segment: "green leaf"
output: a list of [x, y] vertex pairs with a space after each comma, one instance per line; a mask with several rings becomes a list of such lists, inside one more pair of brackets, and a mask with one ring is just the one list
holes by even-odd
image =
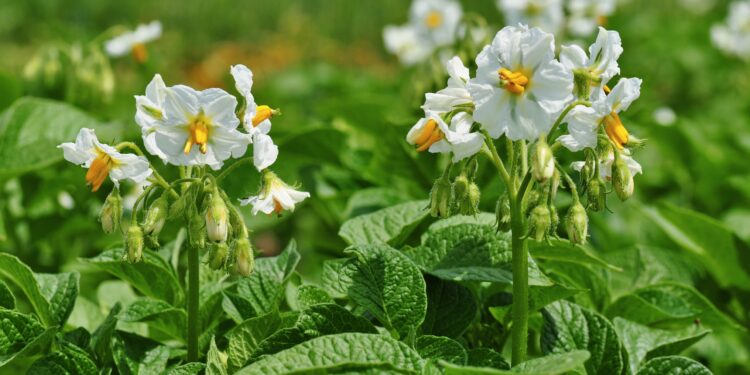
[[311, 306], [319, 304], [332, 303], [334, 302], [333, 298], [324, 290], [314, 285], [306, 284], [308, 285], [302, 285], [297, 288], [294, 299], [296, 309], [303, 310]]
[[[644, 208], [644, 212], [676, 243], [701, 261], [722, 286], [736, 286], [746, 291], [750, 290], [750, 270], [744, 266], [747, 264], [739, 254], [747, 251], [747, 245], [741, 243], [733, 233], [720, 222], [714, 219], [690, 210], [670, 205], [663, 205], [658, 209]], [[737, 245], [743, 246], [743, 249], [738, 249]]]
[[34, 362], [27, 372], [28, 375], [68, 374], [72, 375], [85, 374], [98, 374], [98, 369], [87, 353], [83, 350], [72, 344], [62, 341], [60, 345], [59, 349], [46, 355]]
[[637, 374], [640, 375], [712, 375], [712, 372], [702, 364], [689, 358], [680, 356], [667, 356], [655, 358], [646, 362]]
[[355, 217], [343, 223], [339, 234], [349, 245], [360, 244], [369, 244], [386, 243], [395, 246], [399, 245], [428, 215], [427, 207], [429, 202], [421, 200], [403, 203], [368, 214]]
[[467, 365], [475, 367], [488, 367], [502, 369], [509, 369], [510, 365], [505, 360], [500, 353], [488, 348], [475, 348], [468, 351]]
[[84, 327], [79, 327], [64, 333], [63, 338], [66, 341], [82, 349], [87, 349], [90, 343], [91, 335]]
[[562, 300], [552, 303], [543, 310], [544, 323], [542, 330], [541, 346], [544, 353], [561, 353], [579, 350], [587, 350], [590, 354], [590, 358], [585, 364], [587, 374], [619, 374], [625, 367], [621, 352], [622, 349], [615, 329], [609, 321], [601, 315], [597, 313], [570, 302]]
[[[569, 288], [561, 285], [553, 285], [548, 287], [536, 286], [529, 287], [528, 304], [528, 308], [530, 312], [535, 312], [556, 301], [570, 297], [582, 292], [582, 290]], [[505, 324], [509, 323], [512, 309], [512, 303], [506, 305], [489, 307], [489, 311], [498, 322]], [[512, 301], [512, 295], [509, 295], [509, 300]]]
[[421, 326], [422, 333], [427, 334], [457, 338], [462, 335], [478, 315], [478, 306], [473, 294], [469, 289], [457, 283], [440, 279], [429, 275], [425, 277], [428, 303], [424, 321]]
[[348, 294], [348, 290], [350, 286], [349, 282], [352, 281], [345, 277], [342, 277], [343, 273], [342, 270], [346, 261], [345, 259], [337, 259], [333, 260], [328, 260], [323, 263], [322, 278], [321, 283], [325, 291], [334, 298], [341, 299], [346, 298]]
[[112, 308], [107, 316], [100, 326], [93, 332], [90, 342], [90, 347], [95, 356], [95, 358], [100, 367], [104, 367], [110, 364], [112, 360], [112, 350], [111, 346], [112, 338], [114, 334], [117, 322], [117, 316], [121, 310], [121, 303], [116, 303]]
[[350, 298], [359, 305], [374, 315], [387, 329], [396, 331], [401, 337], [405, 337], [409, 330], [417, 328], [424, 320], [427, 308], [426, 284], [420, 270], [403, 254], [387, 245], [365, 245], [348, 248], [347, 252], [355, 256], [355, 260], [349, 264], [344, 273], [352, 280], [348, 293]]
[[292, 347], [298, 344], [321, 336], [348, 332], [377, 333], [376, 329], [367, 319], [356, 316], [343, 307], [332, 303], [315, 305], [301, 312], [294, 326], [278, 330], [260, 343], [248, 360], [252, 361], [263, 355], [273, 354]]
[[44, 297], [49, 303], [50, 314], [54, 322], [60, 326], [64, 325], [73, 310], [78, 293], [80, 274], [76, 273], [42, 274], [36, 274], [34, 275], [38, 283], [41, 292]]
[[425, 238], [431, 234], [436, 232], [442, 229], [462, 224], [471, 224], [485, 226], [496, 226], [496, 215], [493, 213], [482, 212], [475, 216], [469, 215], [456, 215], [436, 221], [430, 225], [427, 231], [423, 234], [423, 238]]
[[284, 296], [284, 284], [292, 274], [300, 259], [300, 255], [297, 250], [295, 242], [293, 240], [282, 253], [275, 257], [269, 257], [256, 259], [254, 272], [249, 277], [241, 278], [237, 284], [237, 294], [248, 302], [254, 310], [256, 316], [263, 315], [276, 310]]
[[624, 347], [628, 353], [628, 359], [631, 372], [636, 373], [639, 365], [644, 359], [678, 354], [707, 335], [710, 331], [702, 329], [696, 326], [691, 326], [678, 330], [665, 330], [647, 327], [621, 318], [615, 318], [613, 322]]
[[422, 358], [427, 359], [434, 359], [443, 360], [454, 364], [463, 365], [467, 363], [468, 356], [466, 351], [460, 343], [448, 337], [427, 335], [418, 337], [415, 344], [415, 348]]
[[201, 373], [206, 366], [204, 364], [195, 362], [190, 362], [192, 363], [188, 363], [173, 367], [166, 371], [165, 375], [197, 375]]
[[166, 368], [167, 362], [169, 359], [170, 351], [168, 347], [160, 345], [156, 342], [136, 335], [124, 332], [117, 332], [112, 342], [112, 350], [115, 364], [120, 374], [157, 375], [162, 373]]
[[124, 322], [147, 322], [150, 327], [168, 335], [174, 339], [183, 341], [186, 330], [186, 323], [187, 319], [186, 312], [182, 309], [174, 307], [163, 301], [146, 298], [141, 298], [128, 305], [124, 310], [117, 315], [117, 319]]
[[46, 330], [34, 316], [0, 308], [0, 367], [7, 365], [16, 358], [20, 358], [40, 352], [48, 346], [53, 338], [57, 329], [53, 328]]
[[17, 101], [0, 116], [0, 175], [8, 177], [47, 167], [63, 159], [63, 152], [56, 147], [63, 142], [73, 142], [81, 128], [91, 128], [97, 130], [102, 128], [100, 123], [83, 112], [67, 104], [39, 98], [22, 98]]
[[606, 261], [599, 257], [587, 247], [577, 245], [565, 240], [552, 240], [548, 243], [544, 242], [528, 241], [529, 251], [533, 258], [539, 260], [545, 260], [559, 262], [567, 262], [580, 264], [584, 264], [607, 268], [616, 271], [623, 271], [620, 268], [610, 264]]
[[635, 290], [631, 293], [620, 298], [607, 308], [605, 314], [611, 318], [619, 317], [642, 324], [653, 326], [668, 326], [672, 325], [681, 326], [692, 322], [696, 319], [700, 319], [700, 323], [714, 330], [729, 329], [746, 330], [717, 309], [713, 304], [697, 291], [691, 287], [675, 283], [662, 283]]
[[14, 309], [16, 303], [15, 298], [10, 289], [4, 281], [0, 280], [0, 308]]
[[[424, 271], [442, 279], [458, 281], [470, 281], [508, 283], [512, 283], [512, 268], [511, 259], [512, 253], [510, 237], [507, 233], [500, 233], [492, 226], [466, 223], [447, 227], [443, 227], [423, 237], [421, 246], [403, 249], [405, 253]], [[551, 285], [550, 281], [539, 269], [530, 257], [529, 262], [529, 285]]]
[[230, 371], [234, 371], [242, 367], [252, 355], [262, 341], [275, 332], [282, 328], [282, 320], [276, 311], [271, 313], [249, 319], [236, 326], [225, 335], [229, 342], [227, 351], [228, 357], [228, 366]]
[[216, 345], [214, 336], [212, 338], [210, 344], [209, 350], [207, 354], [206, 363], [206, 375], [227, 375], [227, 370], [223, 364], [221, 360], [221, 355]]
[[587, 290], [587, 293], [578, 293], [572, 296], [572, 300], [581, 305], [600, 311], [609, 303], [610, 299], [609, 283], [601, 269], [598, 271], [589, 265], [565, 262], [546, 262], [542, 266], [546, 274], [557, 283], [581, 290]]
[[125, 250], [120, 248], [108, 250], [93, 258], [85, 259], [86, 262], [127, 282], [146, 296], [162, 300], [176, 306], [181, 306], [184, 297], [182, 289], [172, 268], [166, 261], [153, 251], [144, 248], [142, 261], [137, 263], [130, 263], [125, 260]]
[[419, 374], [424, 362], [417, 352], [400, 342], [390, 337], [377, 334], [353, 333], [344, 333], [319, 337], [272, 355], [266, 356], [254, 363], [240, 370], [235, 374], [263, 374], [268, 375], [293, 373], [298, 374], [355, 372], [367, 369], [378, 369], [384, 372], [389, 371], [410, 374]]
[[502, 375], [517, 374], [540, 375], [553, 375], [566, 374], [572, 371], [580, 369], [589, 358], [590, 354], [586, 351], [579, 350], [565, 353], [553, 354], [542, 357], [529, 360], [518, 365], [508, 370], [504, 370], [486, 367], [475, 367], [459, 366], [444, 362], [440, 362], [445, 368], [445, 375]]
[[42, 323], [48, 327], [60, 324], [51, 312], [50, 304], [43, 293], [34, 274], [29, 267], [24, 264], [16, 257], [6, 253], [0, 253], [0, 275], [16, 284], [19, 289], [25, 294]]

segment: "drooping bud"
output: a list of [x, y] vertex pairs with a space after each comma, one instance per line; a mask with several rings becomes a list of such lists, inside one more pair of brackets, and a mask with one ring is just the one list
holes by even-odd
[[144, 242], [143, 233], [141, 229], [138, 225], [131, 225], [128, 229], [126, 237], [126, 242], [127, 258], [130, 263], [134, 263], [142, 261], [142, 255]]
[[252, 272], [254, 268], [254, 258], [251, 245], [248, 238], [244, 237], [237, 240], [235, 244], [235, 256], [233, 270], [234, 273], [242, 276], [249, 276]]
[[498, 230], [505, 232], [509, 231], [511, 228], [511, 211], [509, 198], [506, 192], [498, 201], [496, 207], [496, 223]]
[[606, 187], [604, 181], [597, 177], [594, 177], [589, 180], [587, 184], [587, 191], [588, 205], [590, 209], [596, 212], [600, 211], [606, 207]]
[[120, 226], [120, 223], [123, 210], [122, 203], [122, 199], [119, 193], [119, 189], [115, 188], [111, 192], [107, 197], [102, 207], [99, 218], [104, 232], [110, 234], [117, 230]]
[[166, 221], [168, 213], [169, 207], [167, 194], [163, 194], [160, 198], [153, 202], [147, 212], [143, 228], [144, 233], [148, 235], [157, 236], [161, 231]]
[[212, 269], [217, 270], [222, 269], [226, 261], [229, 250], [228, 246], [225, 241], [219, 243], [213, 243], [210, 248], [209, 259], [209, 265]]
[[573, 244], [585, 244], [586, 242], [588, 223], [588, 219], [585, 208], [577, 199], [570, 208], [565, 218], [565, 223], [564, 223], [568, 238]]
[[431, 216], [436, 217], [445, 218], [450, 215], [450, 210], [453, 194], [453, 186], [447, 177], [442, 177], [436, 181], [430, 193], [430, 210]]
[[541, 241], [548, 235], [551, 224], [551, 216], [549, 208], [544, 204], [540, 204], [533, 208], [529, 216], [529, 226], [530, 236], [537, 241]]
[[536, 144], [532, 158], [532, 173], [534, 178], [540, 183], [548, 180], [554, 175], [555, 165], [553, 154], [551, 148], [547, 143], [543, 135]]
[[616, 154], [614, 162], [612, 166], [612, 183], [619, 199], [625, 201], [634, 194], [634, 183], [632, 175], [625, 161]]
[[478, 207], [481, 196], [481, 192], [478, 186], [472, 181], [469, 185], [468, 190], [464, 198], [459, 201], [459, 213], [462, 215], [475, 215], [479, 213], [479, 209]]
[[216, 242], [225, 242], [228, 234], [228, 210], [224, 201], [217, 190], [210, 194], [209, 203], [206, 212], [206, 229], [209, 240]]
[[188, 224], [188, 237], [190, 246], [201, 249], [205, 248], [206, 240], [205, 219], [196, 213], [189, 217]]

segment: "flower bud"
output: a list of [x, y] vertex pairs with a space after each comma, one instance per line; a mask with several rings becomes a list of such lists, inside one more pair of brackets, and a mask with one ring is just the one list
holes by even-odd
[[550, 212], [550, 226], [548, 230], [548, 235], [557, 237], [556, 234], [557, 228], [560, 222], [560, 220], [556, 207], [553, 205], [549, 205], [548, 208]]
[[210, 195], [209, 202], [205, 217], [206, 219], [206, 229], [209, 240], [216, 242], [225, 242], [228, 234], [228, 210], [224, 201], [221, 197], [217, 190]]
[[104, 232], [110, 234], [117, 230], [119, 228], [123, 210], [121, 197], [119, 193], [119, 189], [115, 188], [111, 192], [107, 197], [102, 207], [99, 218]]
[[217, 270], [222, 269], [226, 261], [229, 250], [228, 246], [225, 241], [219, 243], [215, 243], [211, 245], [210, 253], [209, 258], [209, 265], [212, 269]]
[[598, 212], [606, 207], [606, 187], [604, 181], [599, 178], [595, 177], [590, 179], [587, 184], [587, 191], [588, 205], [593, 211]]
[[634, 183], [632, 175], [627, 165], [623, 159], [616, 156], [612, 168], [612, 183], [617, 194], [617, 195], [621, 201], [625, 201], [634, 194]]
[[538, 242], [547, 237], [551, 224], [551, 216], [549, 208], [544, 204], [540, 204], [533, 208], [529, 216], [529, 228], [531, 236]]
[[511, 228], [511, 212], [510, 203], [509, 199], [508, 194], [504, 194], [498, 201], [496, 207], [496, 224], [499, 231], [508, 232]]
[[576, 200], [570, 208], [566, 216], [564, 225], [570, 242], [577, 244], [585, 244], [587, 235], [588, 219], [585, 208]]
[[552, 151], [550, 147], [547, 143], [544, 137], [540, 137], [532, 155], [532, 173], [534, 178], [539, 182], [543, 182], [549, 179], [553, 176], [555, 168], [555, 163]]
[[450, 209], [453, 192], [453, 186], [447, 178], [444, 177], [437, 180], [433, 186], [430, 195], [430, 210], [431, 216], [436, 217], [445, 218], [450, 215]]
[[237, 240], [235, 244], [235, 257], [233, 269], [233, 273], [243, 276], [248, 276], [252, 273], [254, 266], [254, 258], [249, 240], [245, 237], [244, 237]]
[[476, 215], [479, 211], [478, 207], [481, 196], [481, 192], [477, 185], [473, 182], [471, 182], [468, 187], [468, 191], [464, 198], [459, 201], [459, 213], [462, 215]]
[[196, 213], [189, 218], [188, 225], [188, 237], [190, 246], [201, 249], [205, 247], [206, 241], [205, 219]]
[[154, 201], [148, 210], [145, 221], [143, 226], [143, 230], [145, 234], [156, 236], [160, 233], [166, 221], [169, 207], [168, 202], [168, 198], [166, 194]]
[[142, 258], [143, 247], [144, 243], [143, 233], [141, 229], [138, 225], [131, 225], [128, 229], [126, 237], [126, 242], [127, 258], [130, 263], [140, 262]]

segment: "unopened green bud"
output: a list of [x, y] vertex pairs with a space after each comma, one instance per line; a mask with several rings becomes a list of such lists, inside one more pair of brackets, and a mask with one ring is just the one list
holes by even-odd
[[548, 231], [550, 236], [556, 236], [556, 234], [557, 228], [560, 222], [560, 220], [556, 207], [553, 205], [549, 205], [548, 208], [550, 212], [550, 226]]
[[209, 204], [206, 211], [206, 229], [209, 240], [216, 242], [225, 242], [228, 234], [228, 210], [224, 201], [221, 197], [217, 190], [210, 194]]
[[189, 242], [191, 246], [200, 249], [205, 248], [206, 243], [206, 239], [205, 220], [200, 215], [196, 214], [190, 217], [188, 223], [188, 236]]
[[131, 225], [128, 229], [126, 237], [126, 242], [127, 258], [130, 263], [135, 263], [141, 261], [142, 257], [144, 242], [143, 233], [141, 229], [138, 225]]
[[235, 244], [235, 256], [233, 270], [234, 273], [242, 276], [249, 276], [252, 272], [254, 268], [254, 258], [251, 245], [248, 238], [239, 238]]
[[508, 194], [504, 194], [498, 201], [496, 207], [496, 223], [498, 230], [505, 232], [509, 231], [511, 228], [511, 212], [510, 203], [509, 199]]
[[152, 249], [159, 249], [160, 245], [158, 241], [158, 237], [153, 235], [144, 235], [144, 242], [146, 247]]
[[115, 188], [111, 192], [107, 197], [102, 207], [99, 218], [104, 232], [110, 234], [117, 230], [120, 226], [120, 223], [123, 210], [122, 203], [122, 199], [119, 193], [119, 189]]
[[634, 194], [634, 183], [632, 175], [625, 161], [621, 157], [616, 157], [612, 167], [612, 183], [619, 199], [625, 201]]
[[553, 202], [556, 197], [557, 191], [558, 191], [561, 179], [559, 171], [556, 168], [550, 182], [551, 186], [550, 187], [550, 201]]
[[604, 181], [599, 178], [593, 178], [588, 181], [587, 186], [587, 190], [588, 204], [589, 208], [596, 212], [600, 211], [606, 207], [606, 187]]
[[447, 178], [440, 178], [434, 184], [430, 194], [430, 212], [433, 217], [447, 218], [450, 214], [450, 210], [453, 193], [453, 186]]
[[226, 261], [229, 250], [228, 246], [225, 241], [219, 243], [214, 243], [211, 245], [209, 257], [209, 265], [212, 269], [217, 270], [222, 269]]
[[528, 192], [522, 203], [522, 211], [524, 215], [528, 214], [531, 208], [535, 207], [540, 201], [542, 196], [539, 191], [535, 189]]
[[160, 233], [166, 221], [169, 209], [168, 198], [166, 194], [154, 201], [147, 212], [145, 221], [143, 226], [143, 230], [145, 234], [156, 236]]
[[457, 199], [462, 199], [468, 196], [470, 182], [467, 177], [463, 173], [454, 179], [453, 188], [454, 194]]
[[532, 158], [532, 173], [534, 178], [539, 182], [545, 182], [553, 176], [555, 168], [555, 163], [552, 150], [542, 135], [536, 144]]
[[565, 219], [565, 228], [570, 242], [577, 244], [585, 244], [587, 235], [588, 219], [585, 209], [577, 199], [570, 208]]
[[478, 207], [481, 196], [481, 192], [479, 188], [475, 183], [471, 182], [469, 185], [468, 191], [465, 197], [459, 201], [459, 211], [461, 215], [476, 215], [479, 211]]
[[531, 236], [537, 241], [541, 241], [548, 235], [551, 224], [551, 216], [549, 208], [545, 204], [540, 204], [533, 208], [529, 216], [529, 228]]

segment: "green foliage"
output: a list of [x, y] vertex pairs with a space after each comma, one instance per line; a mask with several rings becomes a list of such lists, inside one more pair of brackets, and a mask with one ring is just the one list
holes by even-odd
[[387, 243], [394, 246], [402, 243], [403, 241], [428, 214], [428, 201], [415, 201], [400, 204], [392, 207], [385, 208], [376, 212], [355, 217], [343, 223], [339, 235], [348, 243], [352, 245], [361, 244]]

